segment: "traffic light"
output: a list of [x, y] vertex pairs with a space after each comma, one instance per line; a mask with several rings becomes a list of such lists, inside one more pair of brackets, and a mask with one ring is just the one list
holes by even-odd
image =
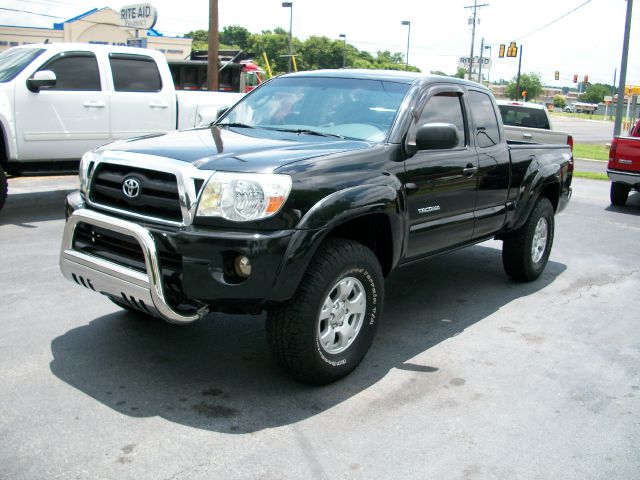
[[518, 47], [517, 47], [515, 42], [511, 42], [509, 47], [508, 47], [506, 56], [509, 57], [517, 57], [518, 51]]
[[504, 58], [505, 54], [505, 50], [506, 48], [505, 44], [500, 44], [499, 51], [499, 58]]
[[588, 83], [589, 79], [588, 75], [585, 75], [584, 77], [584, 81], [582, 81], [586, 84]]
[[574, 74], [573, 79], [573, 83], [577, 83], [578, 79], [578, 74]]
[[559, 71], [555, 71], [555, 79], [556, 81], [559, 80], [560, 76], [560, 72]]

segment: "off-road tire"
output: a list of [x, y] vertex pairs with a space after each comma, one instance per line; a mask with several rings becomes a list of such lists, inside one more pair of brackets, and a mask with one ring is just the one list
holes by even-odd
[[[373, 252], [363, 245], [354, 241], [341, 239], [328, 239], [318, 248], [293, 298], [283, 306], [268, 311], [266, 327], [268, 344], [273, 354], [285, 370], [301, 382], [319, 385], [331, 383], [349, 374], [362, 360], [372, 344], [382, 312], [384, 295], [384, 280], [379, 261]], [[362, 317], [352, 316], [343, 316], [348, 324], [355, 322], [354, 318], [361, 318], [359, 330], [343, 351], [332, 354], [320, 342], [320, 332], [328, 320], [322, 320], [327, 311], [326, 307], [341, 282], [349, 282], [355, 280], [350, 284], [358, 284], [366, 301]]]
[[8, 184], [7, 175], [5, 171], [0, 166], [0, 210], [2, 209], [6, 200], [8, 193]]
[[617, 206], [625, 206], [630, 191], [630, 187], [624, 184], [612, 182], [610, 190], [610, 200], [612, 205]]
[[[503, 266], [508, 276], [515, 280], [527, 282], [537, 279], [542, 273], [548, 261], [553, 242], [554, 232], [554, 212], [551, 202], [546, 198], [540, 198], [523, 226], [516, 231], [504, 238], [502, 252]], [[546, 236], [541, 244], [541, 222], [545, 223], [542, 227], [546, 230]], [[539, 245], [538, 252], [534, 254], [534, 242]], [[541, 249], [544, 244], [544, 250]]]

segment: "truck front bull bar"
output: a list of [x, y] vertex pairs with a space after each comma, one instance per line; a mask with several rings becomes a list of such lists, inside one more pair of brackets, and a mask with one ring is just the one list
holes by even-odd
[[[157, 249], [152, 235], [146, 228], [131, 222], [109, 216], [90, 210], [81, 208], [73, 212], [69, 217], [65, 227], [60, 256], [60, 269], [66, 278], [99, 293], [124, 302], [138, 309], [159, 317], [171, 323], [180, 324], [187, 324], [198, 320], [208, 313], [208, 307], [201, 307], [193, 314], [184, 314], [177, 311], [168, 304], [164, 294], [161, 271]], [[78, 251], [73, 248], [74, 231], [80, 222], [116, 232], [132, 237], [140, 244], [144, 257], [146, 268], [146, 274], [101, 258]]]

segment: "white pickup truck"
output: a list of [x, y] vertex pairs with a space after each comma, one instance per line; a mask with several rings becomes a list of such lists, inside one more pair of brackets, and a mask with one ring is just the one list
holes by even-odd
[[504, 126], [506, 137], [508, 141], [524, 143], [547, 144], [555, 144], [570, 145], [573, 149], [573, 138], [569, 133], [553, 130], [551, 119], [545, 106], [533, 103], [513, 101], [498, 100], [497, 102]]
[[78, 161], [85, 152], [115, 140], [173, 130], [191, 128], [206, 121], [213, 121], [219, 108], [233, 105], [242, 95], [234, 93], [176, 91], [165, 56], [158, 51], [125, 47], [88, 44], [59, 43], [25, 45], [9, 49], [0, 55], [0, 209], [3, 205], [7, 194], [7, 173], [15, 175], [31, 171], [49, 171]]

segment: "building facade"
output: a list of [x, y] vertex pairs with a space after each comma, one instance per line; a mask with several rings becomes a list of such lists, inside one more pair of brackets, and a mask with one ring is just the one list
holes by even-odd
[[146, 43], [147, 48], [157, 50], [165, 54], [167, 59], [180, 60], [188, 58], [191, 51], [192, 39], [188, 38], [166, 36], [153, 29], [137, 31], [120, 26], [120, 13], [108, 7], [100, 9], [94, 9], [61, 23], [54, 23], [52, 28], [43, 28], [10, 26], [0, 25], [0, 52], [19, 45], [38, 43], [44, 43], [71, 42], [126, 45], [132, 41]]

